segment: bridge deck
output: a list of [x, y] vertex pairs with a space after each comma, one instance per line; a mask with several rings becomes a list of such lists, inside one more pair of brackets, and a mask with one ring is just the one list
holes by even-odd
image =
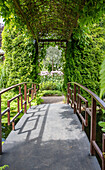
[[81, 126], [77, 117], [73, 112], [69, 105], [63, 104], [41, 104], [43, 105], [35, 106], [28, 110], [28, 114], [25, 114], [21, 119], [16, 126], [16, 130], [11, 132], [3, 146], [3, 153], [0, 157], [0, 166], [5, 164], [8, 165], [10, 170], [99, 170], [100, 167], [95, 157], [89, 156], [89, 143], [85, 133], [81, 130]]

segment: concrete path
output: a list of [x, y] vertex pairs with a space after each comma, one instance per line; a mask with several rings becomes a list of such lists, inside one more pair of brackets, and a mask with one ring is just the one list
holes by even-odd
[[60, 104], [64, 103], [65, 99], [65, 97], [63, 96], [43, 96], [42, 99], [44, 100], [43, 104], [49, 104], [53, 103], [56, 104]]
[[28, 113], [23, 116], [16, 126], [16, 131], [12, 131], [5, 142], [3, 146], [3, 154], [0, 158], [0, 166], [5, 164], [9, 166], [8, 170], [100, 170], [99, 165], [95, 157], [89, 156], [89, 143], [85, 133], [81, 131], [81, 126], [77, 117], [73, 112], [69, 105], [63, 104], [43, 104], [29, 109]]

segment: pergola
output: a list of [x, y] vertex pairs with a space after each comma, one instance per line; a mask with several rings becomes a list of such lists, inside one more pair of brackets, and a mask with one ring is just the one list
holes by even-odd
[[26, 24], [28, 29], [30, 30], [32, 34], [35, 39], [39, 39], [42, 37], [50, 36], [52, 35], [58, 39], [64, 39], [69, 40], [73, 31], [73, 29], [77, 27], [77, 21], [80, 15], [80, 13], [84, 6], [85, 2], [85, 0], [77, 0], [79, 1], [73, 0], [75, 1], [70, 0], [66, 1], [62, 0], [58, 1], [54, 0], [37, 0], [39, 1], [33, 0], [23, 0], [19, 2], [18, 0], [13, 0], [15, 7], [15, 12], [21, 17], [22, 21]]
[[99, 16], [99, 12], [104, 10], [104, 0], [53, 0], [2, 0], [2, 2], [0, 6], [1, 8], [1, 13], [4, 17], [8, 18], [11, 14], [15, 16], [15, 17], [18, 21], [19, 22], [27, 26], [28, 29], [36, 40], [45, 39], [49, 39], [66, 40], [66, 41], [70, 40], [73, 30], [77, 28], [78, 26], [78, 20], [80, 23], [82, 18], [82, 20], [83, 24], [85, 20], [90, 20], [98, 16]]

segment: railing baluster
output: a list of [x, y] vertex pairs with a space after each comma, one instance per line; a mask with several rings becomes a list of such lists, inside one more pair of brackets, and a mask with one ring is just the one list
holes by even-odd
[[76, 106], [75, 101], [76, 103], [76, 84], [74, 84], [74, 113], [76, 113]]
[[8, 109], [9, 107], [8, 114], [8, 125], [10, 125], [10, 102], [8, 100], [7, 105]]
[[36, 84], [34, 84], [34, 88], [35, 98], [36, 100]]
[[25, 103], [24, 108], [24, 113], [27, 113], [27, 84], [24, 84], [24, 99]]
[[67, 104], [69, 104], [69, 98], [70, 92], [69, 94], [70, 90], [69, 87], [70, 89], [70, 83], [68, 83], [67, 94]]
[[[21, 97], [21, 109], [23, 109], [23, 105], [22, 94]], [[19, 86], [19, 94], [21, 94], [21, 86]]]
[[73, 89], [72, 90], [72, 99], [71, 108], [72, 108], [73, 103], [74, 105], [74, 100]]
[[[78, 111], [79, 101], [79, 96], [77, 96], [77, 109]], [[80, 87], [78, 85], [78, 94], [80, 94]]]
[[20, 111], [19, 107], [20, 109], [19, 104], [19, 96], [17, 99], [18, 111], [19, 114], [19, 109]]
[[29, 96], [29, 92], [30, 90], [28, 88], [28, 97], [29, 109], [30, 107], [30, 103]]
[[102, 170], [105, 170], [105, 132], [102, 137], [102, 150], [103, 154], [102, 163]]
[[88, 112], [87, 114], [86, 108], [88, 108], [88, 101], [86, 102], [85, 115], [85, 125], [88, 126]]
[[92, 96], [92, 110], [91, 123], [91, 132], [90, 136], [91, 134], [90, 139], [90, 151], [91, 155], [95, 155], [95, 150], [93, 146], [92, 141], [95, 141], [96, 139], [96, 101]]
[[70, 83], [69, 94], [69, 99], [71, 99], [71, 85]]
[[81, 113], [81, 98], [79, 98], [79, 113]]
[[1, 94], [0, 96], [0, 154], [2, 154], [2, 130], [1, 117]]
[[[31, 101], [33, 98], [33, 90], [32, 88], [31, 91]], [[31, 109], [31, 102], [29, 102], [29, 106]], [[33, 89], [33, 84], [32, 83], [32, 87]], [[29, 92], [28, 91], [28, 93], [29, 93]]]
[[[31, 99], [33, 99], [33, 89], [31, 91]], [[33, 88], [33, 84], [32, 83], [32, 88]]]
[[13, 120], [12, 125], [12, 130], [15, 130], [15, 120]]

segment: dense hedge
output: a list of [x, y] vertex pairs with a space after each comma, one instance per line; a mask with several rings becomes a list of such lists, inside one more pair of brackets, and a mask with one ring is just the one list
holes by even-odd
[[100, 85], [99, 73], [100, 71], [100, 66], [103, 60], [104, 54], [104, 50], [103, 45], [104, 47], [104, 42], [103, 31], [104, 29], [101, 24], [102, 23], [102, 19], [100, 22], [100, 23], [92, 25], [94, 26], [89, 30], [88, 31], [80, 28], [73, 33], [71, 39], [68, 43], [67, 45], [66, 58], [64, 69], [64, 89], [68, 88], [67, 87], [67, 82], [69, 81], [73, 82], [77, 82], [83, 85], [88, 88], [94, 92], [99, 95], [100, 89], [99, 91]]
[[28, 32], [26, 28], [23, 28], [19, 26], [15, 26], [14, 22], [12, 21], [11, 20], [11, 24], [5, 26], [2, 35], [3, 39], [2, 48], [5, 52], [5, 61], [4, 66], [6, 74], [6, 78], [5, 76], [6, 81], [6, 83], [5, 81], [6, 86], [11, 86], [11, 85], [26, 81], [30, 82], [34, 81], [38, 82], [39, 81], [39, 77], [38, 74], [40, 71], [40, 69], [38, 65], [38, 58], [36, 62], [35, 61], [35, 42], [34, 42], [32, 37]]

